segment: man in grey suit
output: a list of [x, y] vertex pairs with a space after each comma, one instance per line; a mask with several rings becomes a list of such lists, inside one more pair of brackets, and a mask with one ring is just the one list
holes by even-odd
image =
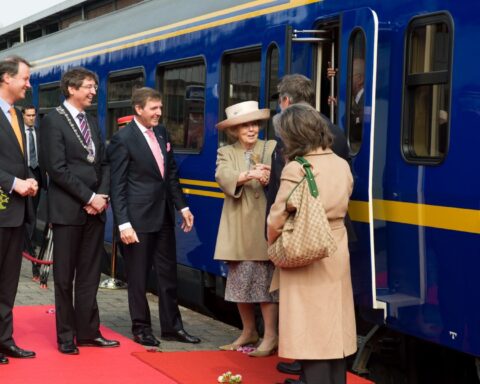
[[13, 106], [15, 102], [24, 98], [26, 91], [30, 86], [30, 64], [25, 60], [17, 56], [12, 56], [0, 62], [0, 200], [0, 330], [0, 364], [8, 364], [7, 356], [17, 358], [30, 358], [35, 356], [34, 352], [21, 349], [15, 343], [13, 339], [13, 309], [20, 273], [22, 258], [21, 254], [24, 240], [25, 223], [31, 220], [33, 212], [31, 202], [28, 196], [36, 196], [38, 189], [38, 185], [35, 179], [30, 176], [25, 154], [26, 140], [23, 128], [23, 121], [21, 112]]

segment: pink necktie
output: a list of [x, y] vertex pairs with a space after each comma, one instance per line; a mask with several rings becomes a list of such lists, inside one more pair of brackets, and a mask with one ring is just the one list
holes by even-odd
[[163, 156], [161, 152], [160, 146], [154, 133], [153, 129], [147, 129], [146, 132], [149, 137], [148, 143], [153, 154], [155, 158], [161, 174], [163, 178], [164, 176], [164, 161]]

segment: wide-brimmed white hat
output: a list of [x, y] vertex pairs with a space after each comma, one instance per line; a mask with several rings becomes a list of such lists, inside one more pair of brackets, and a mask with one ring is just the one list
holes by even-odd
[[258, 102], [254, 101], [246, 101], [244, 102], [238, 103], [228, 107], [224, 110], [228, 118], [216, 124], [216, 128], [223, 129], [245, 123], [253, 121], [261, 120], [265, 120], [269, 119], [270, 115], [270, 109], [258, 109]]

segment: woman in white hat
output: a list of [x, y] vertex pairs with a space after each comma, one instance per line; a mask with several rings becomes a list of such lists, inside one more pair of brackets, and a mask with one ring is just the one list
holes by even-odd
[[214, 259], [228, 261], [229, 268], [225, 294], [225, 300], [237, 303], [243, 327], [241, 335], [229, 345], [220, 346], [221, 350], [236, 350], [240, 347], [251, 344], [258, 344], [259, 338], [255, 325], [254, 304], [259, 302], [264, 322], [264, 336], [257, 349], [248, 355], [256, 357], [268, 356], [276, 351], [278, 342], [277, 329], [278, 307], [278, 296], [270, 294], [269, 290], [274, 268], [267, 255], [267, 245], [264, 234], [266, 203], [264, 188], [269, 182], [271, 157], [276, 141], [266, 141], [258, 139], [260, 124], [263, 120], [268, 120], [271, 112], [267, 109], [259, 109], [257, 101], [248, 101], [229, 106], [225, 111], [228, 118], [215, 125], [218, 129], [226, 131], [227, 135], [236, 140], [234, 144], [218, 148], [215, 177], [225, 195]]

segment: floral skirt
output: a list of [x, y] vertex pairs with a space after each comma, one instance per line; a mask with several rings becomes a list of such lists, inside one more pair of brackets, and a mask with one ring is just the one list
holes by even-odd
[[226, 301], [246, 303], [278, 302], [278, 291], [271, 293], [269, 291], [270, 285], [275, 267], [270, 261], [242, 261], [238, 262], [228, 262], [229, 269], [226, 283], [225, 298]]

